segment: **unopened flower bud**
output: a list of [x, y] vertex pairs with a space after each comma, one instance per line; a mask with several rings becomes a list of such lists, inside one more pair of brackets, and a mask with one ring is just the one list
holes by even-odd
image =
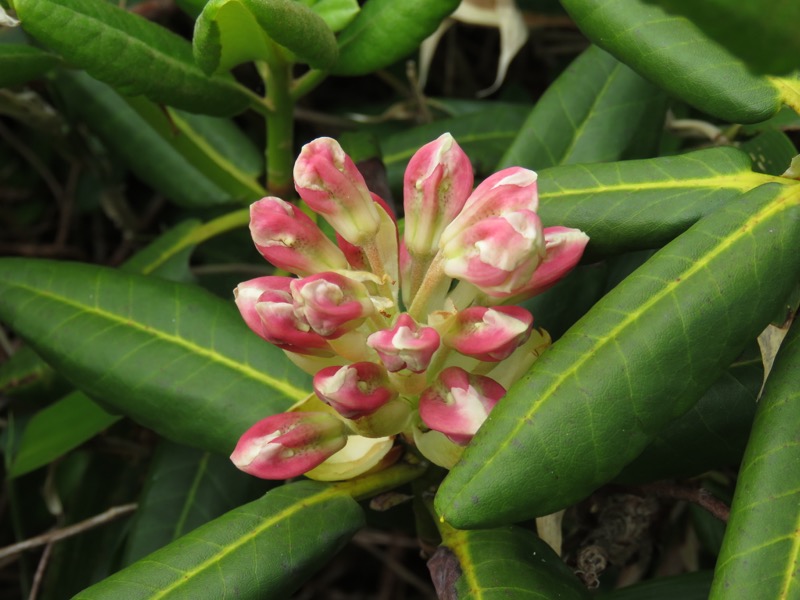
[[290, 412], [270, 416], [258, 422], [243, 434], [230, 457], [235, 466], [245, 472], [263, 479], [285, 479], [298, 476], [314, 468], [343, 448], [347, 441], [347, 428], [341, 420], [330, 414], [319, 412]]
[[506, 391], [501, 385], [489, 377], [471, 374], [458, 367], [449, 367], [441, 372], [436, 382], [421, 394], [419, 405], [420, 417], [427, 427], [442, 433], [455, 443], [465, 445], [470, 441], [497, 402], [505, 395]]
[[314, 332], [326, 338], [336, 338], [359, 326], [365, 318], [374, 313], [375, 309], [367, 289], [362, 283], [339, 273], [327, 272], [292, 280], [290, 286], [295, 308], [304, 318]]
[[314, 391], [320, 399], [331, 406], [344, 417], [350, 419], [356, 419], [369, 415], [398, 396], [397, 392], [391, 388], [385, 369], [377, 364], [369, 362], [360, 362], [342, 367], [331, 367], [323, 369], [316, 374], [313, 380]]
[[406, 369], [416, 373], [420, 373], [426, 370], [433, 356], [440, 344], [440, 337], [436, 330], [430, 327], [420, 326], [407, 314], [403, 313], [398, 318], [394, 326], [371, 334], [367, 339], [367, 345], [374, 349], [389, 372], [395, 372]]
[[380, 227], [380, 217], [363, 177], [353, 162], [336, 141], [330, 138], [317, 138], [303, 147], [294, 167], [294, 179], [297, 192], [312, 209], [323, 216], [342, 237], [350, 243], [358, 245], [376, 235]]
[[277, 267], [302, 276], [317, 272], [348, 268], [345, 257], [336, 245], [326, 237], [316, 224], [300, 209], [276, 197], [266, 197], [252, 204], [250, 208], [250, 229], [255, 245], [264, 258]]
[[467, 156], [449, 133], [445, 133], [436, 140], [427, 144], [417, 151], [411, 159], [406, 169], [404, 179], [404, 203], [406, 219], [404, 237], [406, 245], [410, 253], [415, 256], [425, 256], [435, 254], [441, 232], [460, 212], [472, 190], [473, 180], [472, 166]]
[[[353, 269], [367, 271], [370, 269], [369, 262], [364, 251], [363, 246], [352, 244], [345, 239], [342, 235], [337, 232], [336, 237], [338, 246], [349, 264]], [[380, 206], [375, 209], [380, 210], [382, 209], [395, 225], [395, 233], [397, 219], [392, 209], [386, 201], [376, 194], [370, 193], [373, 200]]]
[[462, 354], [484, 361], [496, 362], [505, 359], [530, 336], [533, 317], [530, 312], [520, 306], [506, 306], [490, 308], [479, 306], [474, 306], [461, 311], [455, 315], [448, 330], [443, 334], [443, 343]]

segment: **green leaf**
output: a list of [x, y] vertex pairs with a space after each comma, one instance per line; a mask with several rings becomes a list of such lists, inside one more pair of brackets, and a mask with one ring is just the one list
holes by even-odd
[[765, 598], [795, 598], [800, 591], [796, 572], [800, 554], [800, 475], [797, 468], [798, 456], [797, 432], [800, 425], [800, 388], [797, 381], [800, 368], [800, 326], [795, 323], [780, 348], [759, 404], [751, 435], [740, 471], [722, 548], [716, 566], [710, 599]]
[[69, 62], [126, 95], [144, 95], [156, 102], [191, 111], [223, 116], [239, 113], [249, 105], [250, 99], [232, 77], [206, 76], [193, 61], [190, 44], [166, 29], [102, 0], [72, 0], [65, 2], [54, 0], [15, 0], [15, 8], [25, 30], [44, 45], [60, 54]]
[[142, 493], [127, 542], [122, 563], [127, 565], [164, 546], [199, 526], [256, 497], [253, 493], [256, 482], [263, 491], [264, 483], [235, 469], [228, 458], [204, 452], [169, 442], [163, 441], [158, 447]]
[[555, 512], [587, 496], [600, 485], [609, 481], [637, 456], [666, 424], [689, 409], [776, 313], [800, 275], [796, 252], [800, 239], [800, 185], [760, 187], [705, 218], [660, 251], [600, 301], [543, 355], [495, 408], [459, 462], [442, 483], [436, 499], [438, 513], [457, 528], [501, 524]]
[[233, 197], [205, 175], [167, 141], [121, 97], [110, 87], [81, 72], [60, 71], [55, 81], [57, 88], [70, 107], [91, 129], [113, 153], [119, 156], [128, 168], [141, 180], [178, 204], [189, 207], [200, 207], [230, 203], [234, 201]]
[[789, 167], [793, 158], [798, 154], [798, 150], [787, 135], [781, 131], [774, 129], [770, 129], [738, 145], [742, 150], [748, 153], [758, 171], [774, 175], [782, 175]]
[[198, 241], [199, 234], [203, 226], [199, 220], [193, 219], [187, 219], [163, 233], [144, 248], [138, 251], [121, 266], [121, 270], [133, 273], [152, 274], [158, 277], [172, 281], [190, 282], [189, 259]]
[[761, 122], [776, 113], [781, 105], [781, 91], [770, 79], [752, 73], [747, 66], [723, 47], [712, 40], [694, 23], [682, 16], [672, 14], [653, 0], [562, 0], [562, 3], [583, 33], [592, 41], [657, 85], [703, 111], [722, 119], [736, 123]]
[[354, 20], [360, 10], [357, 0], [300, 0], [303, 4], [307, 6], [320, 16], [334, 33], [341, 31]]
[[676, 576], [657, 578], [596, 596], [601, 600], [707, 600], [713, 573], [709, 571], [700, 571]]
[[339, 34], [339, 59], [331, 71], [338, 75], [364, 75], [385, 67], [409, 55], [429, 36], [434, 33], [442, 21], [458, 7], [460, 0], [440, 0], [436, 2], [425, 0], [406, 0], [399, 2], [392, 0], [369, 0], [362, 7], [360, 12], [353, 22]]
[[744, 62], [755, 72], [762, 73], [785, 74], [800, 67], [800, 39], [797, 35], [797, 25], [800, 21], [800, 4], [780, 1], [742, 0], [732, 3], [725, 0], [706, 0], [702, 3], [689, 0], [655, 0], [667, 13], [684, 16], [697, 26], [710, 38], [721, 45]]
[[52, 397], [69, 390], [68, 384], [61, 378], [29, 347], [25, 346], [18, 350], [7, 360], [0, 365], [0, 394], [12, 397]]
[[598, 47], [592, 45], [576, 59], [547, 89], [535, 105], [517, 136], [501, 159], [498, 167], [520, 166], [537, 170], [564, 164], [603, 162], [630, 158], [644, 158], [653, 155], [664, 125], [667, 98], [663, 91], [643, 79], [629, 68]]
[[195, 61], [207, 73], [224, 72], [243, 62], [255, 60], [271, 61], [274, 54], [273, 41], [294, 54], [300, 61], [318, 69], [327, 69], [336, 62], [338, 50], [333, 33], [324, 20], [311, 9], [293, 0], [209, 0], [196, 22], [193, 41]]
[[1, 43], [0, 48], [0, 87], [5, 87], [19, 85], [41, 76], [60, 63], [59, 57], [34, 47], [22, 44]]
[[90, 396], [172, 440], [224, 454], [230, 453], [241, 433], [260, 418], [281, 411], [306, 396], [307, 377], [294, 367], [281, 351], [254, 335], [244, 324], [231, 301], [227, 303], [198, 288], [84, 264], [20, 259], [0, 259], [0, 317], [14, 328], [52, 366]]
[[616, 254], [631, 250], [657, 248], [670, 241], [698, 220], [742, 193], [768, 182], [787, 180], [751, 172], [749, 158], [743, 153], [731, 148], [714, 148], [677, 156], [606, 164], [571, 165], [542, 170], [538, 180], [540, 204], [538, 212], [545, 226], [562, 225], [581, 229], [590, 236], [589, 252], [593, 255]]
[[93, 437], [119, 420], [119, 416], [109, 414], [80, 392], [76, 391], [35, 414], [28, 423], [24, 430], [18, 451], [9, 470], [9, 477], [13, 478], [23, 475], [49, 463]]
[[524, 598], [544, 600], [554, 598], [565, 600], [589, 599], [589, 593], [550, 547], [530, 531], [517, 526], [477, 531], [461, 531], [444, 526], [442, 530], [443, 542], [428, 563], [439, 597], [454, 600]]
[[363, 512], [354, 500], [334, 487], [302, 480], [270, 491], [262, 498], [229, 512], [77, 595], [74, 600], [126, 599], [225, 598], [232, 594], [243, 599], [286, 598], [320, 567], [327, 562], [364, 523]]

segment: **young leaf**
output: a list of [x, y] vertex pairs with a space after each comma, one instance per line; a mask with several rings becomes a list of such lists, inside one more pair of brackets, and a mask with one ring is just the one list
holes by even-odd
[[238, 314], [232, 302], [225, 302], [198, 288], [84, 264], [20, 259], [0, 259], [0, 317], [26, 339], [42, 357], [84, 392], [172, 440], [221, 453], [230, 453], [241, 433], [262, 417], [283, 410], [306, 395], [307, 377], [291, 364], [280, 351], [251, 333]]
[[657, 2], [646, 0], [619, 0], [612, 2], [601, 0], [561, 0], [563, 4], [583, 33], [592, 41], [662, 88], [707, 113], [734, 123], [746, 123], [763, 121], [777, 112], [781, 105], [781, 92], [770, 79], [752, 73], [744, 63], [711, 39], [694, 23], [683, 16], [672, 14]]
[[155, 102], [195, 112], [224, 116], [239, 113], [249, 105], [249, 98], [230, 76], [206, 76], [193, 61], [190, 44], [164, 28], [102, 0], [72, 0], [65, 2], [54, 0], [15, 0], [15, 8], [25, 31], [49, 48], [61, 54], [68, 62], [87, 71], [95, 78], [105, 82], [126, 95], [144, 95]]
[[339, 32], [352, 22], [359, 12], [360, 8], [357, 0], [300, 0], [302, 4], [307, 6], [320, 16], [334, 33]]
[[193, 41], [195, 61], [207, 73], [224, 72], [243, 62], [254, 60], [270, 61], [274, 53], [272, 42], [279, 44], [295, 55], [300, 61], [318, 69], [327, 69], [335, 63], [338, 53], [335, 36], [323, 19], [312, 10], [301, 3], [291, 0], [209, 0], [196, 22]]
[[550, 547], [533, 533], [517, 526], [477, 531], [463, 531], [444, 526], [442, 530], [442, 544], [429, 561], [428, 565], [439, 597], [457, 600], [479, 598], [488, 600], [508, 598], [523, 599], [558, 598], [564, 600], [587, 600], [590, 596], [588, 592]]
[[22, 84], [43, 75], [61, 62], [58, 56], [43, 51], [37, 48], [23, 44], [0, 43], [0, 87], [8, 87]]
[[741, 467], [721, 552], [717, 561], [711, 595], [712, 600], [747, 598], [794, 598], [800, 591], [797, 575], [797, 566], [800, 559], [800, 531], [797, 526], [800, 516], [800, 473], [797, 469], [798, 455], [797, 431], [800, 426], [800, 389], [797, 382], [800, 369], [800, 327], [796, 322], [782, 344], [761, 398], [750, 438]]
[[520, 166], [537, 170], [559, 165], [581, 163], [604, 162], [629, 158], [644, 158], [652, 156], [663, 128], [667, 98], [663, 91], [643, 79], [629, 68], [596, 46], [591, 46], [576, 59], [550, 86], [536, 103], [522, 128], [501, 159], [498, 167]]
[[339, 59], [333, 68], [333, 73], [339, 75], [364, 75], [387, 66], [405, 57], [418, 48], [422, 41], [435, 32], [442, 21], [458, 7], [460, 0], [440, 0], [433, 2], [426, 0], [406, 0], [399, 2], [392, 0], [369, 0], [362, 8], [358, 15], [349, 26], [342, 31], [339, 37]]
[[784, 301], [800, 275], [796, 252], [800, 239], [800, 186], [761, 186], [705, 218], [651, 258], [598, 303], [541, 357], [495, 408], [459, 462], [442, 483], [436, 499], [438, 514], [457, 527], [488, 526], [548, 514], [573, 504], [616, 475], [627, 463], [631, 462], [666, 424], [690, 408], [750, 341], [763, 329]]
[[223, 598], [231, 594], [242, 599], [286, 598], [320, 567], [328, 561], [364, 523], [363, 511], [354, 500], [334, 487], [302, 480], [273, 489], [260, 499], [233, 510], [203, 526], [75, 596], [75, 600], [159, 599], [166, 600], [181, 598]]

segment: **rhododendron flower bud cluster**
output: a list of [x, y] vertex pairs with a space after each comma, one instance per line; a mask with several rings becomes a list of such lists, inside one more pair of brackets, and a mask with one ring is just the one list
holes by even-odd
[[449, 133], [419, 149], [410, 161], [404, 177], [405, 234], [400, 238], [395, 217], [384, 200], [371, 193], [355, 164], [332, 138], [320, 138], [304, 146], [294, 168], [295, 187], [301, 199], [336, 231], [335, 243], [302, 208], [271, 196], [251, 205], [251, 231], [257, 250], [276, 267], [297, 277], [265, 276], [241, 283], [235, 291], [236, 303], [247, 325], [259, 336], [282, 349], [293, 362], [313, 376], [313, 394], [287, 413], [267, 417], [245, 432], [231, 458], [239, 468], [262, 478], [279, 479], [303, 474], [321, 480], [347, 479], [388, 465], [402, 453], [402, 446], [413, 446], [430, 461], [450, 469], [499, 400], [549, 344], [547, 333], [533, 328], [533, 315], [515, 304], [549, 288], [577, 264], [589, 239], [583, 232], [565, 227], [543, 227], [538, 215], [537, 174], [514, 166], [490, 176], [473, 190], [473, 170], [468, 158]]

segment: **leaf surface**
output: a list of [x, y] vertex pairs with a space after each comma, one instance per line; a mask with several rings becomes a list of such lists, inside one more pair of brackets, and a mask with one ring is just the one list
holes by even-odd
[[689, 409], [776, 313], [800, 275], [796, 252], [800, 239], [800, 186], [764, 185], [708, 216], [656, 254], [605, 297], [541, 357], [492, 412], [462, 458], [441, 484], [436, 500], [437, 511], [448, 522], [462, 528], [506, 523], [552, 513], [581, 499], [612, 478], [634, 459], [666, 424]]
[[0, 87], [8, 87], [22, 84], [43, 75], [61, 62], [58, 56], [43, 51], [37, 48], [24, 44], [0, 43]]
[[40, 260], [0, 259], [0, 317], [30, 343], [44, 359], [87, 394], [170, 439], [220, 453], [229, 453], [241, 433], [262, 417], [280, 411], [306, 396], [307, 377], [286, 359], [282, 352], [254, 335], [242, 321], [232, 302], [225, 302], [198, 288], [89, 265]]

